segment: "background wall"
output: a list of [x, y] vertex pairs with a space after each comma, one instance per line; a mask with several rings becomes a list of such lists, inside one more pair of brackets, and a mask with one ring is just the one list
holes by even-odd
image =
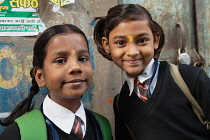
[[[97, 51], [92, 35], [94, 24], [90, 22], [97, 16], [104, 16], [110, 7], [119, 4], [131, 3], [140, 4], [147, 8], [151, 13], [153, 17], [163, 28], [166, 37], [166, 41], [159, 60], [165, 60], [177, 64], [178, 49], [179, 47], [185, 47], [191, 58], [191, 64], [200, 64], [210, 76], [210, 71], [209, 67], [210, 58], [208, 55], [210, 51], [210, 33], [210, 1], [208, 0], [149, 0], [75, 0], [75, 2], [61, 7], [55, 7], [55, 4], [49, 0], [40, 0], [38, 12], [42, 21], [46, 27], [49, 27], [57, 24], [70, 23], [74, 24], [84, 31], [88, 38], [91, 54], [91, 59], [94, 72], [94, 83], [82, 99], [84, 102], [86, 107], [100, 113], [108, 118], [114, 131], [114, 117], [112, 107], [113, 97], [120, 92], [121, 85], [123, 84], [123, 72], [111, 62], [103, 58]], [[31, 68], [32, 52], [33, 45], [37, 37], [38, 36], [26, 37], [5, 36], [7, 37], [0, 37], [0, 117], [4, 117], [24, 98], [28, 95], [30, 86], [30, 79], [29, 72]], [[47, 92], [44, 88], [35, 99], [36, 103], [36, 107], [39, 107]], [[177, 23], [179, 23], [184, 26], [185, 32], [181, 30]], [[186, 39], [186, 44], [183, 46], [183, 39]], [[0, 126], [0, 132], [4, 129]], [[182, 37], [183, 32], [186, 34]]]

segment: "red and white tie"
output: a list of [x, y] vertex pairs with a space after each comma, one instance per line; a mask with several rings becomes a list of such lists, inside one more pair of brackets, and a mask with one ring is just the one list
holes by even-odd
[[83, 133], [81, 125], [83, 124], [83, 122], [80, 117], [76, 116], [75, 115], [75, 120], [73, 125], [72, 132], [78, 136], [78, 137], [83, 138]]
[[[144, 87], [143, 83], [141, 83], [136, 77], [134, 81], [139, 89], [140, 93], [140, 96], [141, 100], [145, 102], [149, 100], [148, 99], [147, 95], [148, 89]], [[140, 89], [141, 89], [141, 90], [140, 91]]]

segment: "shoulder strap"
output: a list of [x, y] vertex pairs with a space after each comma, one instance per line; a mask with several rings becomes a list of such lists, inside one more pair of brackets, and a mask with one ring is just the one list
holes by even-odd
[[98, 120], [100, 124], [103, 134], [104, 140], [112, 140], [112, 133], [110, 124], [108, 120], [108, 119], [101, 115], [95, 112], [93, 112], [93, 113]]
[[202, 109], [192, 95], [190, 91], [182, 77], [178, 69], [177, 65], [171, 64], [170, 65], [170, 69], [172, 76], [174, 79], [174, 80], [180, 88], [191, 103], [192, 105], [193, 110], [198, 118], [202, 124], [206, 126], [207, 130], [209, 130], [210, 132], [210, 122], [206, 121], [204, 121], [205, 116], [203, 111]]
[[119, 98], [120, 94], [117, 94], [116, 97], [116, 107], [118, 111], [118, 106]]
[[21, 140], [47, 140], [47, 133], [46, 126], [43, 114], [37, 109], [36, 109], [31, 110], [31, 111], [16, 119], [15, 122], [17, 123], [20, 130]]

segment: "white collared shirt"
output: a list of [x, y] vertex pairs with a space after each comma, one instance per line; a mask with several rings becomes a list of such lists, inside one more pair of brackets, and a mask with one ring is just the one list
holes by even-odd
[[58, 104], [49, 98], [49, 95], [47, 95], [44, 100], [43, 105], [43, 112], [46, 116], [49, 119], [58, 127], [63, 131], [68, 134], [70, 134], [72, 129], [75, 118], [75, 115], [76, 115], [81, 118], [84, 123], [84, 125], [82, 125], [83, 133], [85, 136], [86, 128], [86, 116], [84, 108], [82, 101], [81, 100], [81, 104], [79, 108], [76, 112], [75, 114], [73, 112], [66, 108]]
[[[143, 83], [145, 82], [145, 86], [144, 84], [145, 88], [147, 88], [148, 89], [151, 76], [152, 77], [154, 69], [154, 60], [153, 58], [150, 62], [145, 68], [142, 73], [142, 74], [137, 77], [140, 82]], [[130, 93], [129, 95], [130, 97], [134, 89], [134, 79], [136, 78], [132, 78], [126, 74], [125, 75], [125, 80], [127, 81], [129, 88]], [[157, 78], [159, 66], [159, 61], [158, 64], [157, 70], [151, 84], [150, 85], [150, 90], [151, 94], [153, 93], [155, 86], [157, 82]], [[136, 91], [135, 91], [140, 98], [140, 91], [138, 90]]]

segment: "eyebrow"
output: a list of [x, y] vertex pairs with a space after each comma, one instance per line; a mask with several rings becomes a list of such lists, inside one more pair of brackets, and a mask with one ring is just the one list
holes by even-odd
[[[68, 51], [57, 51], [52, 54], [53, 55], [69, 55], [70, 54], [70, 50]], [[88, 49], [83, 49], [75, 52], [78, 54], [85, 53], [89, 53]]]
[[[136, 38], [136, 37], [149, 36], [149, 33], [145, 32], [141, 33], [134, 37]], [[116, 35], [118, 36], [114, 36], [113, 39], [118, 39], [119, 38], [126, 39], [127, 37], [128, 36], [120, 35]]]
[[142, 33], [137, 35], [136, 37], [149, 36], [149, 33], [145, 32]]

